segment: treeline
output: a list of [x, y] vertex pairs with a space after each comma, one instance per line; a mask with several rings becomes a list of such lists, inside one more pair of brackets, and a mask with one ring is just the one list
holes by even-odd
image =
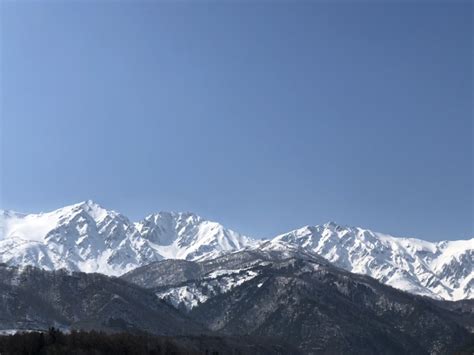
[[68, 333], [64, 333], [54, 328], [50, 328], [48, 332], [29, 332], [0, 336], [0, 355], [100, 355], [104, 354], [119, 355], [200, 355], [285, 355], [289, 354], [296, 355], [302, 354], [298, 349], [283, 342], [279, 339], [257, 337], [239, 336], [194, 335], [182, 336], [157, 336], [146, 333], [107, 333], [99, 331], [72, 331]]
[[146, 335], [148, 334], [139, 335], [127, 333], [120, 333], [110, 334], [102, 332], [92, 331], [88, 332], [80, 331], [72, 331], [66, 334], [56, 329], [52, 328], [47, 332], [37, 332], [19, 333], [12, 335], [0, 336], [0, 355], [53, 355], [60, 354], [83, 355], [90, 354], [139, 355], [143, 354], [158, 355], [171, 354], [175, 355], [188, 354], [195, 354], [202, 353], [212, 355], [217, 355], [220, 353], [211, 349], [203, 349], [203, 351], [195, 351], [177, 343], [175, 339], [169, 337]]

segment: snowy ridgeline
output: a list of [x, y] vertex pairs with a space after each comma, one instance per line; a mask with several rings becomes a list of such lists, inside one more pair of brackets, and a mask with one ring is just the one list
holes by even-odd
[[[409, 292], [447, 300], [474, 298], [473, 260], [474, 256], [474, 239], [433, 243], [413, 238], [398, 238], [355, 227], [341, 226], [331, 222], [323, 225], [309, 226], [265, 240], [252, 239], [225, 228], [218, 223], [206, 220], [192, 213], [178, 213], [162, 212], [153, 214], [138, 222], [132, 222], [122, 214], [103, 208], [90, 200], [46, 213], [34, 214], [24, 214], [8, 211], [0, 211], [0, 262], [20, 266], [31, 265], [50, 270], [63, 268], [73, 271], [95, 272], [117, 276], [149, 263], [165, 259], [210, 260], [226, 253], [244, 249], [275, 250], [300, 249], [320, 255], [336, 265], [352, 272], [371, 276], [384, 283]], [[190, 299], [184, 303], [186, 307], [206, 299], [206, 294], [185, 287], [162, 296], [171, 299]], [[236, 284], [243, 278], [252, 276], [232, 272], [202, 292], [218, 293]]]

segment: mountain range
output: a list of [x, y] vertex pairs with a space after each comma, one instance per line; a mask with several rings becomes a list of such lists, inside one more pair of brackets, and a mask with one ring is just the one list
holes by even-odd
[[[315, 226], [308, 226], [265, 240], [251, 238], [225, 228], [217, 222], [209, 221], [192, 213], [161, 212], [150, 215], [138, 222], [133, 222], [120, 213], [106, 209], [90, 200], [50, 212], [35, 214], [24, 214], [7, 210], [0, 210], [0, 262], [21, 267], [30, 265], [47, 270], [63, 269], [89, 273], [96, 272], [111, 276], [119, 276], [152, 263], [169, 259], [178, 259], [195, 262], [205, 262], [236, 251], [287, 252], [302, 252], [321, 256], [337, 267], [354, 273], [368, 275], [383, 283], [408, 292], [437, 299], [454, 300], [470, 299], [474, 297], [474, 239], [453, 241], [432, 242], [411, 238], [399, 238], [357, 227], [339, 225], [333, 222]], [[171, 299], [176, 296], [171, 293], [162, 296]], [[244, 277], [253, 278], [251, 272]], [[193, 267], [185, 272], [194, 272]]]

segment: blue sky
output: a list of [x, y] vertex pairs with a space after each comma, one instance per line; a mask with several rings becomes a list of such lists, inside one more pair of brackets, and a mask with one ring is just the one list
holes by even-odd
[[48, 210], [89, 198], [136, 219], [157, 210], [193, 211], [245, 234], [266, 237], [308, 224], [317, 224], [332, 220], [342, 224], [357, 225], [401, 236], [415, 236], [431, 240], [465, 238], [474, 236], [473, 219], [472, 4], [468, 2], [386, 2], [382, 5], [368, 2], [190, 2], [68, 2], [1, 2], [1, 161], [2, 207], [26, 212]]

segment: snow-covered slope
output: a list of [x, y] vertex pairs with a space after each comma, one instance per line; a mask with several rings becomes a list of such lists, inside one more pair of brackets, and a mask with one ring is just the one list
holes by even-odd
[[133, 223], [124, 216], [114, 211], [106, 210], [91, 200], [65, 207], [52, 212], [26, 215], [10, 211], [0, 211], [0, 262], [16, 265], [31, 265], [48, 270], [63, 268], [75, 271], [98, 272], [110, 275], [120, 275], [137, 267], [165, 258], [179, 258], [191, 260], [200, 260], [213, 257], [223, 252], [242, 248], [252, 244], [248, 238], [226, 229], [217, 223], [204, 220], [200, 217], [189, 213], [160, 213], [149, 216], [143, 222]]
[[205, 220], [199, 216], [191, 213], [185, 213], [162, 212], [150, 215], [142, 221], [135, 224], [136, 228], [147, 241], [165, 258], [170, 259], [179, 259], [194, 260], [207, 259], [218, 256], [223, 252], [241, 249], [256, 243], [248, 238], [230, 230], [226, 229], [218, 223]]
[[413, 293], [449, 300], [474, 298], [473, 260], [474, 256], [474, 239], [433, 243], [417, 239], [393, 237], [361, 228], [340, 226], [334, 223], [306, 227], [263, 241], [249, 238], [227, 229], [215, 222], [208, 221], [191, 213], [176, 213], [162, 212], [150, 215], [141, 221], [133, 223], [126, 217], [114, 211], [106, 210], [90, 200], [47, 213], [25, 215], [10, 211], [0, 211], [0, 262], [16, 265], [31, 265], [50, 270], [61, 268], [87, 272], [98, 272], [110, 275], [120, 275], [137, 267], [164, 259], [208, 260], [232, 251], [244, 249], [279, 250], [301, 249], [319, 254], [336, 265], [352, 272], [369, 275], [388, 285]]
[[473, 271], [474, 257], [474, 239], [453, 241], [446, 241], [434, 243], [412, 238], [397, 238], [361, 228], [340, 226], [332, 222], [319, 226], [308, 226], [280, 235], [260, 246], [266, 249], [281, 250], [290, 245], [299, 247], [317, 253], [336, 265], [352, 272], [371, 276], [386, 284], [412, 293], [449, 300], [456, 300], [470, 298], [474, 298], [474, 275]]

